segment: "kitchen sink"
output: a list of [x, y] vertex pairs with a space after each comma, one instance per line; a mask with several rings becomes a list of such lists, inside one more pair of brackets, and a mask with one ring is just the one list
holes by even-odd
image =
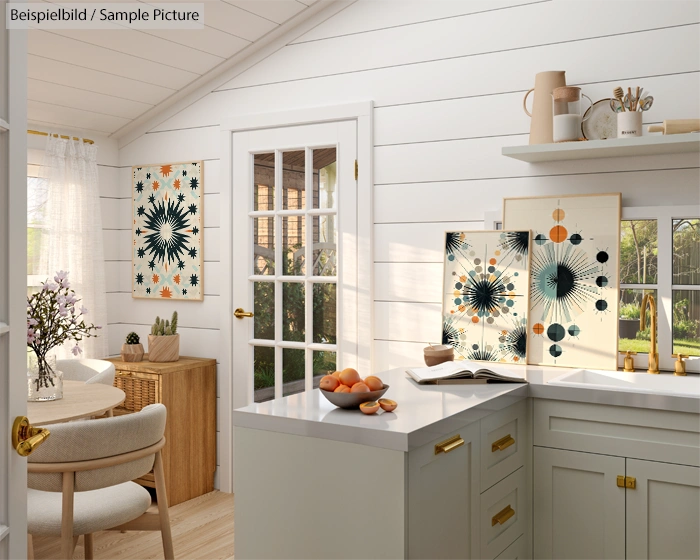
[[549, 385], [604, 389], [631, 392], [649, 393], [700, 398], [700, 377], [696, 376], [681, 377], [668, 374], [631, 373], [614, 371], [581, 369], [557, 377], [547, 382]]

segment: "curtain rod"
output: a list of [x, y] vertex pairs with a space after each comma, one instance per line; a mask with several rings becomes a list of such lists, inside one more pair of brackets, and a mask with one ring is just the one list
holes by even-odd
[[[34, 130], [28, 129], [26, 133], [43, 136], [49, 136], [49, 133], [41, 131]], [[80, 138], [63, 135], [55, 134], [50, 135], [54, 137], [59, 137], [63, 139], [71, 139], [76, 141], [80, 140]], [[82, 139], [84, 143], [89, 144], [94, 144], [94, 141], [90, 139]]]

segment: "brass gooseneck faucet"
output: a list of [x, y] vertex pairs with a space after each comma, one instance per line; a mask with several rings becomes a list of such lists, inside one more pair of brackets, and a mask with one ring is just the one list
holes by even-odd
[[650, 332], [651, 346], [649, 354], [649, 362], [648, 373], [653, 374], [659, 374], [659, 356], [657, 350], [657, 309], [654, 297], [649, 294], [644, 294], [641, 305], [640, 314], [640, 329], [643, 330], [646, 328], [646, 317], [647, 307], [649, 308], [650, 316]]

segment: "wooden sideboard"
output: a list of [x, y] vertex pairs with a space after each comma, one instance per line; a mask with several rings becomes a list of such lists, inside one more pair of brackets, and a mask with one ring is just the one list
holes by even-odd
[[[115, 385], [126, 392], [126, 399], [122, 405], [114, 410], [115, 415], [137, 412], [147, 404], [162, 403], [167, 407], [167, 421], [165, 431], [166, 444], [163, 450], [163, 462], [169, 505], [174, 505], [213, 491], [216, 465], [216, 361], [212, 359], [181, 357], [178, 361], [163, 363], [149, 362], [147, 353], [142, 362], [125, 362], [118, 358], [109, 359], [116, 367]], [[155, 487], [153, 473], [148, 474], [136, 481], [145, 486]]]

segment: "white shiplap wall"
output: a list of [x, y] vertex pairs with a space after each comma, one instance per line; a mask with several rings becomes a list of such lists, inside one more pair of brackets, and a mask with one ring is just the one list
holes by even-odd
[[[700, 175], [697, 155], [692, 154], [529, 165], [500, 156], [501, 147], [527, 143], [529, 120], [521, 109], [522, 97], [540, 70], [566, 69], [568, 83], [580, 85], [593, 100], [609, 97], [615, 85], [640, 85], [654, 94], [656, 104], [645, 116], [645, 124], [671, 118], [700, 117], [700, 5], [696, 1], [596, 2], [505, 0], [381, 1], [359, 0], [301, 36], [290, 35], [288, 44], [178, 113], [155, 118], [150, 131], [120, 148], [121, 172], [118, 191], [125, 230], [117, 231], [120, 291], [111, 295], [112, 352], [116, 352], [123, 336], [131, 328], [144, 335], [152, 315], [176, 307], [181, 315], [183, 354], [218, 357], [219, 299], [219, 231], [229, 225], [218, 213], [219, 173], [219, 124], [224, 117], [367, 100], [375, 101], [374, 126], [374, 370], [421, 362], [423, 343], [440, 339], [440, 293], [442, 232], [448, 228], [483, 229], [485, 212], [499, 212], [503, 196], [623, 191], [623, 205], [638, 206], [697, 204]], [[130, 299], [128, 211], [129, 165], [205, 159], [205, 300], [201, 303], [147, 303]], [[230, 374], [219, 367], [219, 377]]]

